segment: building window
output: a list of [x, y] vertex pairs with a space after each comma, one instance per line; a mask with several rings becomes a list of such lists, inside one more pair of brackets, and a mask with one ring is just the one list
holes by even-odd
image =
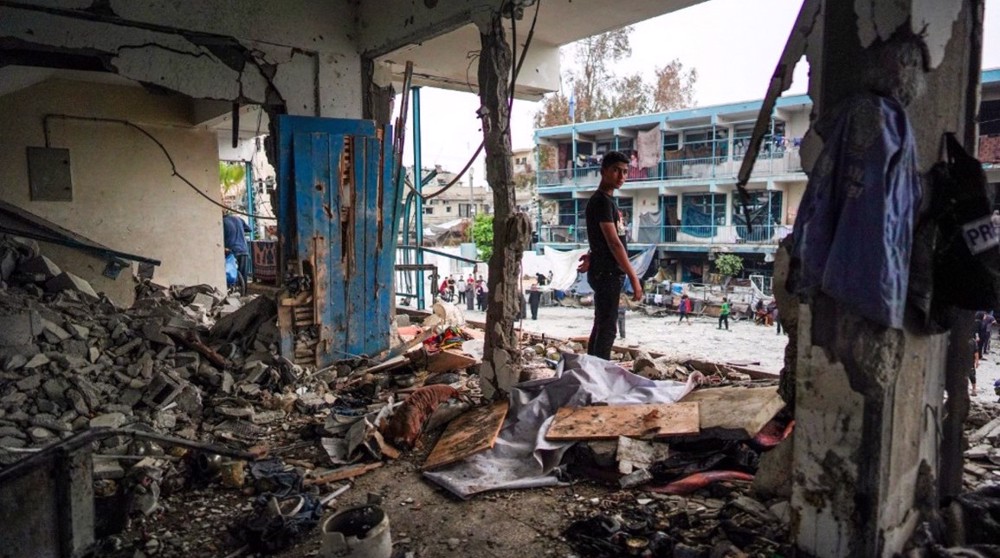
[[469, 218], [474, 216], [473, 205], [468, 203], [459, 203], [459, 217], [465, 218]]
[[434, 211], [433, 207], [425, 207], [427, 206], [423, 207], [423, 214], [426, 215], [432, 215]]
[[452, 208], [450, 205], [448, 207], [447, 205], [445, 209], [446, 213], [450, 213], [452, 212]]
[[681, 231], [692, 236], [707, 238], [715, 235], [717, 226], [722, 226], [726, 224], [726, 194], [686, 194], [682, 197], [683, 203], [681, 222]]
[[748, 196], [747, 210], [750, 216], [751, 231], [747, 232], [746, 221], [739, 195], [733, 195], [732, 200], [732, 222], [736, 227], [736, 233], [741, 240], [759, 241], [773, 238], [775, 233], [780, 232], [778, 225], [782, 224], [782, 191], [749, 191]]

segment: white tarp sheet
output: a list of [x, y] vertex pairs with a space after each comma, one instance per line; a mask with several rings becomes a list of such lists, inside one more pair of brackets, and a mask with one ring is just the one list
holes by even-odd
[[565, 354], [557, 377], [518, 384], [511, 391], [509, 412], [493, 448], [472, 456], [463, 461], [432, 472], [424, 472], [425, 477], [464, 499], [484, 491], [558, 485], [557, 469], [565, 453], [574, 442], [550, 442], [544, 438], [557, 410], [565, 406], [584, 406], [598, 403], [623, 404], [673, 403], [684, 397], [694, 386], [693, 378], [687, 383], [650, 380], [627, 371], [612, 362], [588, 355]]

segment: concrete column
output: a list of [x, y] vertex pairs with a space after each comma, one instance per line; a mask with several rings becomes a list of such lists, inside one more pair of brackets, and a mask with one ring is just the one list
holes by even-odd
[[530, 221], [527, 215], [517, 211], [511, 157], [511, 141], [509, 125], [510, 102], [509, 97], [512, 63], [512, 51], [506, 39], [502, 18], [499, 13], [493, 13], [488, 22], [481, 25], [481, 44], [478, 75], [481, 103], [481, 110], [486, 157], [486, 178], [493, 192], [494, 208], [493, 232], [494, 236], [494, 248], [489, 264], [488, 287], [489, 291], [483, 364], [480, 371], [483, 393], [488, 397], [499, 397], [518, 381], [519, 374], [519, 354], [514, 328], [514, 318], [519, 312], [523, 296], [518, 287], [518, 276], [523, 253], [530, 244]]
[[[797, 429], [794, 439], [793, 532], [799, 551], [814, 556], [888, 556], [901, 553], [920, 521], [933, 521], [937, 509], [941, 422], [948, 334], [929, 335], [908, 320], [905, 330], [886, 329], [860, 318], [822, 294], [799, 305], [797, 363], [794, 382]], [[832, 113], [838, 103], [853, 93], [867, 90], [890, 94], [903, 102], [915, 131], [920, 169], [923, 174], [937, 161], [942, 132], [957, 131], [960, 137], [971, 124], [966, 85], [979, 53], [974, 38], [981, 33], [981, 0], [949, 0], [933, 3], [906, 0], [889, 5], [874, 0], [847, 2], [826, 1], [822, 13], [822, 55], [810, 60], [813, 73], [812, 93], [820, 119]], [[822, 139], [812, 130], [809, 151], [815, 153]]]

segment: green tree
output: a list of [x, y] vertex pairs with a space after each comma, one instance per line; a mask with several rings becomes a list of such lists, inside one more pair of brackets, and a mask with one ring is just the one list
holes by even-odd
[[717, 255], [714, 263], [716, 271], [724, 277], [724, 282], [723, 287], [727, 289], [731, 278], [739, 274], [743, 268], [743, 261], [742, 257], [732, 254], [721, 254]]
[[493, 214], [480, 214], [475, 215], [471, 231], [472, 240], [476, 245], [480, 260], [485, 261], [489, 261], [492, 255], [493, 247]]
[[229, 195], [234, 187], [242, 185], [245, 178], [245, 165], [241, 163], [232, 163], [220, 161], [219, 166], [219, 178], [222, 191], [224, 195]]
[[[688, 107], [693, 104], [697, 73], [695, 69], [686, 70], [678, 58], [663, 66], [655, 68], [653, 83], [648, 83], [640, 72], [619, 76], [614, 70], [614, 65], [632, 54], [629, 38], [633, 27], [626, 27], [587, 38], [575, 43], [575, 65], [569, 68], [562, 77], [563, 91], [551, 94], [544, 99], [535, 117], [535, 127], [548, 127], [572, 123], [569, 112], [569, 98], [574, 95], [576, 102], [575, 116], [577, 123]], [[551, 150], [543, 150], [541, 160], [550, 162]]]

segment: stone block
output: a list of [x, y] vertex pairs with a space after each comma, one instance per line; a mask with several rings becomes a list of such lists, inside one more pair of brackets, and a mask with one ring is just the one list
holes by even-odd
[[8, 358], [3, 368], [8, 371], [14, 371], [19, 369], [25, 365], [28, 361], [28, 359], [25, 355], [19, 354], [14, 354]]
[[86, 296], [94, 300], [98, 300], [99, 296], [90, 284], [82, 278], [68, 272], [64, 272], [46, 281], [45, 286], [46, 291], [56, 293], [66, 291], [74, 291]]
[[114, 412], [110, 413], [106, 413], [90, 419], [89, 427], [94, 428], [106, 427], [109, 428], [119, 428], [126, 423], [126, 417], [124, 413], [118, 412]]
[[76, 324], [69, 324], [69, 327], [73, 334], [77, 339], [83, 340], [87, 340], [90, 333], [90, 329], [86, 327]]
[[50, 378], [43, 383], [42, 388], [48, 398], [52, 400], [61, 401], [64, 399], [64, 395], [68, 388], [70, 387], [67, 381], [61, 378]]
[[26, 311], [21, 313], [0, 315], [0, 322], [3, 326], [0, 330], [0, 347], [11, 347], [31, 344], [37, 335], [41, 334], [43, 330], [41, 317], [36, 311]]
[[51, 343], [56, 344], [70, 338], [71, 334], [55, 322], [42, 318], [41, 321], [43, 332]]
[[44, 354], [40, 353], [35, 355], [24, 364], [23, 368], [27, 370], [31, 370], [48, 364], [52, 361]]
[[43, 255], [36, 256], [22, 260], [16, 269], [17, 273], [33, 278], [36, 282], [45, 282], [61, 274], [62, 270], [53, 262], [48, 258]]
[[147, 322], [142, 328], [141, 332], [144, 338], [151, 342], [167, 346], [174, 346], [174, 341], [164, 333], [161, 325], [155, 322]]
[[24, 378], [17, 382], [16, 385], [19, 390], [26, 391], [32, 391], [38, 389], [41, 385], [43, 377], [42, 374], [34, 374]]

